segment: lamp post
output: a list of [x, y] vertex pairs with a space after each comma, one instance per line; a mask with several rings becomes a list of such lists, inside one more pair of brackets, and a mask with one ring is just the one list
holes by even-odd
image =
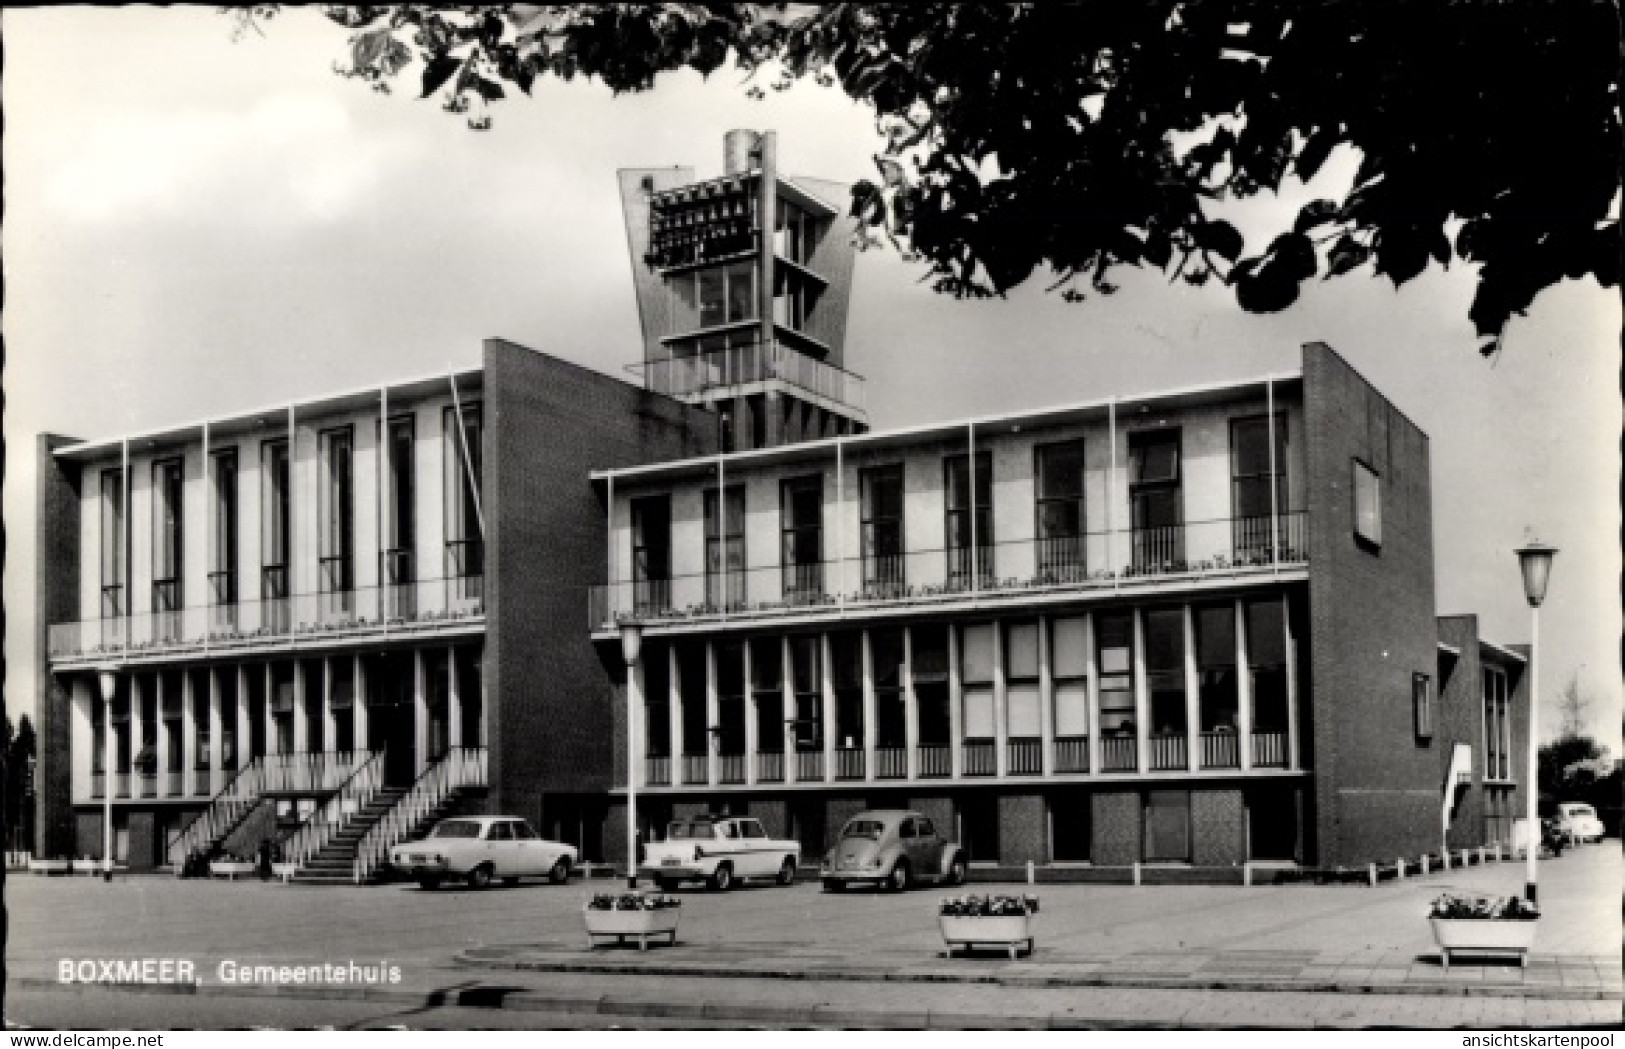
[[104, 665], [96, 671], [103, 704], [103, 788], [104, 806], [103, 833], [104, 855], [103, 867], [104, 881], [110, 883], [113, 863], [113, 840], [112, 799], [114, 778], [113, 755], [112, 703], [116, 694], [119, 668], [114, 665]]
[[641, 702], [637, 676], [637, 663], [641, 652], [642, 628], [636, 624], [626, 623], [621, 626], [622, 653], [627, 667], [627, 705], [626, 726], [627, 748], [627, 857], [628, 866], [627, 885], [632, 891], [637, 889], [637, 823], [636, 819], [637, 737], [637, 708]]
[[1537, 902], [1537, 855], [1541, 839], [1538, 820], [1538, 742], [1537, 738], [1539, 609], [1544, 600], [1553, 559], [1558, 552], [1556, 548], [1532, 540], [1528, 545], [1515, 551], [1519, 559], [1526, 598], [1531, 608], [1530, 687], [1527, 751], [1526, 839], [1526, 899], [1531, 903]]

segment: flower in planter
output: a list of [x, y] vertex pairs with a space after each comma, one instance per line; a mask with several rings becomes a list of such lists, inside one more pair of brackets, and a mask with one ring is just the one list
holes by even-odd
[[1482, 894], [1447, 892], [1433, 899], [1429, 918], [1456, 920], [1502, 920], [1525, 921], [1539, 919], [1540, 912], [1537, 906], [1517, 896], [1491, 896]]
[[616, 894], [600, 893], [593, 896], [589, 902], [588, 909], [606, 911], [623, 911], [658, 910], [681, 907], [681, 900], [674, 897], [657, 894], [646, 895], [637, 893]]
[[1031, 895], [1016, 896], [1000, 895], [983, 896], [969, 895], [941, 899], [939, 915], [953, 917], [985, 917], [1018, 916], [1037, 913], [1039, 909], [1039, 898]]

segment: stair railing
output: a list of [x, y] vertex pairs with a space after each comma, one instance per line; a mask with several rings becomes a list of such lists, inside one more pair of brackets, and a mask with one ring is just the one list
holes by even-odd
[[240, 770], [211, 800], [208, 806], [183, 828], [167, 846], [167, 859], [178, 875], [182, 872], [185, 860], [193, 851], [206, 850], [226, 836], [255, 805], [263, 792], [264, 768], [260, 758], [255, 758]]
[[389, 849], [405, 840], [440, 806], [453, 791], [462, 787], [485, 786], [487, 782], [487, 750], [483, 747], [452, 747], [442, 759], [426, 769], [399, 800], [383, 814], [357, 845], [353, 871], [355, 883], [363, 883], [388, 862]]
[[320, 852], [336, 833], [367, 806], [382, 783], [384, 752], [371, 754], [363, 751], [356, 755], [362, 759], [351, 774], [339, 787], [282, 846], [283, 860], [298, 867]]

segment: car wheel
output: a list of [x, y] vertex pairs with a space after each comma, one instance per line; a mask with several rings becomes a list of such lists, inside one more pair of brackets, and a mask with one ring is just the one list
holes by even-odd
[[781, 886], [790, 886], [795, 883], [797, 872], [795, 861], [793, 857], [786, 857], [781, 866], [776, 879], [776, 883]]
[[832, 878], [823, 878], [822, 885], [824, 891], [832, 893], [841, 893], [844, 889], [844, 884], [841, 880]]
[[661, 892], [669, 894], [675, 892], [678, 888], [680, 884], [679, 880], [662, 878], [663, 879], [656, 879], [656, 883]]
[[552, 884], [563, 884], [568, 881], [570, 870], [570, 864], [568, 858], [562, 856], [552, 867], [548, 876]]
[[965, 883], [967, 871], [965, 862], [961, 856], [955, 855], [950, 864], [946, 879], [947, 885], [958, 886]]
[[906, 860], [899, 859], [894, 864], [886, 880], [886, 888], [894, 892], [901, 892], [907, 890], [911, 883], [911, 873]]
[[418, 878], [417, 881], [421, 889], [425, 891], [433, 891], [438, 889], [441, 884], [441, 878], [438, 876], [430, 876], [426, 875]]
[[709, 886], [713, 891], [720, 892], [728, 891], [733, 886], [733, 872], [730, 864], [723, 863], [718, 865], [709, 879]]
[[466, 880], [469, 888], [478, 890], [486, 888], [490, 883], [492, 876], [492, 867], [488, 864], [482, 864], [469, 871]]

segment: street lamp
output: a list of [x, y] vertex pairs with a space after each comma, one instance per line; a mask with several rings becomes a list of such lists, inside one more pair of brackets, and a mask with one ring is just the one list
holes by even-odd
[[112, 703], [117, 689], [119, 668], [115, 665], [104, 665], [96, 671], [103, 704], [103, 786], [104, 808], [103, 833], [104, 853], [103, 872], [105, 881], [111, 883], [113, 860], [113, 849], [112, 788], [114, 780], [113, 759]]
[[641, 651], [642, 629], [638, 624], [626, 623], [621, 626], [622, 653], [627, 669], [627, 707], [626, 726], [627, 748], [627, 833], [628, 889], [637, 890], [637, 823], [636, 800], [637, 725], [636, 710], [641, 701], [637, 677], [637, 664]]
[[1526, 899], [1531, 903], [1537, 902], [1537, 854], [1541, 839], [1538, 820], [1538, 744], [1537, 737], [1539, 609], [1544, 600], [1554, 557], [1559, 551], [1555, 548], [1532, 540], [1528, 545], [1515, 551], [1519, 559], [1526, 598], [1531, 608], [1530, 687], [1527, 752], [1526, 838]]

